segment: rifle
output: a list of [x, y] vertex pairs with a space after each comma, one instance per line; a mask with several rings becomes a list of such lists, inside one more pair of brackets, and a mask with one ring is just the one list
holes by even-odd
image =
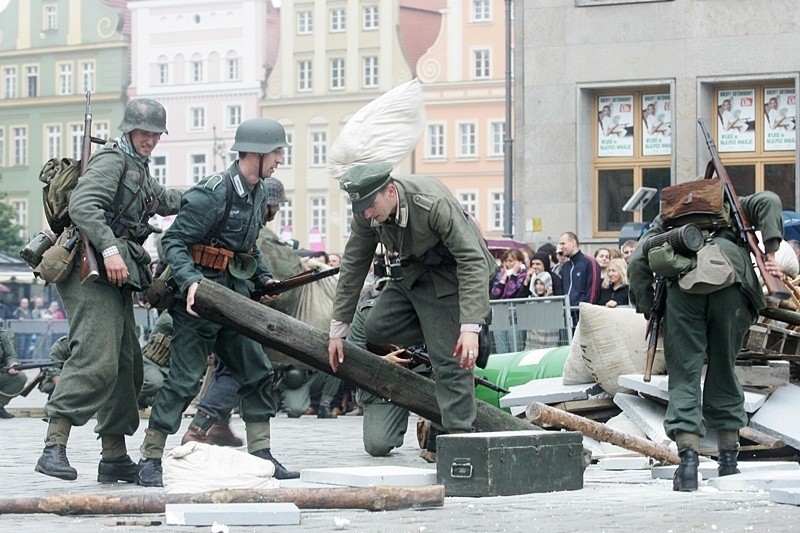
[[18, 363], [3, 367], [0, 367], [0, 374], [5, 374], [9, 372], [9, 370], [14, 370], [21, 371], [31, 369], [40, 369], [52, 366], [60, 366], [64, 363], [59, 362], [48, 361], [44, 362]]
[[646, 334], [646, 338], [648, 341], [647, 356], [643, 381], [650, 382], [660, 330], [662, 323], [666, 306], [666, 279], [662, 276], [657, 276], [655, 282], [654, 299], [649, 318]]
[[41, 371], [20, 391], [19, 396], [27, 397], [32, 390], [41, 382], [45, 379], [47, 373], [43, 370], [39, 370]]
[[[99, 278], [99, 268], [96, 253], [88, 238], [81, 231], [81, 246], [80, 279], [82, 284], [95, 281]], [[91, 153], [91, 145], [93, 140], [91, 134], [92, 121], [91, 106], [91, 91], [86, 91], [86, 100], [84, 128], [82, 142], [82, 147], [80, 163], [80, 176], [84, 176]]]
[[335, 275], [339, 272], [339, 267], [335, 267], [324, 271], [314, 270], [305, 272], [268, 285], [261, 289], [258, 289], [251, 292], [251, 299], [257, 301], [266, 295], [277, 295], [292, 289]]
[[772, 275], [765, 269], [764, 254], [760, 249], [758, 240], [755, 234], [755, 229], [751, 224], [734, 189], [728, 173], [721, 161], [714, 142], [706, 128], [703, 119], [697, 120], [712, 158], [707, 167], [705, 177], [709, 179], [715, 170], [724, 185], [724, 194], [729, 204], [735, 230], [742, 246], [747, 246], [755, 258], [757, 266], [771, 296], [780, 300], [788, 299], [790, 295], [780, 278]]
[[[401, 349], [405, 352], [399, 356], [405, 359], [409, 359], [418, 364], [431, 368], [432, 366], [429, 355], [425, 350], [423, 346], [410, 346], [403, 348], [390, 344], [386, 345], [374, 345], [369, 342], [368, 347], [370, 351], [384, 355]], [[509, 391], [480, 376], [474, 376], [474, 382], [476, 386], [480, 385], [496, 392], [508, 395]]]

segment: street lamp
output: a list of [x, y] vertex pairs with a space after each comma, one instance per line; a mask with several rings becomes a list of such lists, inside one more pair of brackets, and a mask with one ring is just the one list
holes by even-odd
[[504, 147], [504, 237], [513, 239], [513, 219], [512, 215], [513, 199], [513, 142], [511, 134], [512, 102], [511, 94], [512, 84], [511, 77], [512, 68], [511, 28], [512, 0], [505, 0], [505, 55], [506, 59], [505, 72], [506, 89], [505, 94], [505, 110]]
[[225, 155], [227, 152], [227, 148], [225, 143], [222, 139], [218, 139], [216, 133], [216, 126], [212, 126], [213, 142], [213, 155], [212, 166], [213, 172], [217, 172], [216, 162], [216, 158], [219, 157], [223, 163], [223, 167], [225, 167]]

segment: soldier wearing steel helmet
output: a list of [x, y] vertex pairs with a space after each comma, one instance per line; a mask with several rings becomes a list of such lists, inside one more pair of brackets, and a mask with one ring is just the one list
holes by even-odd
[[[248, 280], [258, 289], [271, 282], [272, 275], [256, 243], [259, 232], [265, 223], [268, 212], [267, 192], [261, 180], [271, 176], [283, 161], [283, 149], [288, 146], [283, 127], [273, 119], [249, 119], [238, 126], [232, 149], [239, 152], [239, 158], [225, 171], [206, 178], [184, 194], [179, 213], [162, 239], [163, 250], [177, 287], [176, 302], [170, 311], [174, 322], [174, 333], [170, 346], [171, 373], [156, 396], [142, 446], [137, 481], [142, 486], [163, 486], [161, 462], [167, 437], [179, 430], [183, 408], [197, 395], [200, 380], [205, 368], [205, 355], [214, 351], [240, 385], [241, 414], [246, 426], [247, 445], [249, 453], [274, 463], [276, 479], [298, 478], [300, 473], [287, 470], [272, 456], [270, 444], [270, 420], [276, 413], [276, 403], [270, 393], [273, 371], [259, 344], [231, 329], [199, 317], [192, 307], [198, 285], [205, 280], [213, 280], [243, 295], [249, 295]], [[201, 437], [216, 421], [212, 414], [199, 410], [192, 423]]]
[[146, 288], [151, 280], [149, 267], [150, 257], [141, 245], [153, 229], [148, 223], [149, 216], [175, 214], [179, 209], [180, 193], [163, 188], [149, 173], [150, 156], [166, 129], [166, 111], [157, 101], [137, 98], [128, 103], [119, 130], [123, 133], [92, 156], [70, 199], [70, 216], [80, 231], [102, 255], [101, 276], [98, 281], [81, 284], [78, 267], [56, 286], [64, 304], [70, 327], [68, 339], [70, 356], [63, 366], [58, 386], [45, 407], [48, 424], [44, 450], [35, 469], [43, 474], [67, 480], [76, 480], [77, 472], [69, 463], [66, 450], [71, 427], [84, 425], [96, 413], [98, 421], [96, 429], [102, 444], [102, 458], [98, 467], [98, 482], [135, 482], [136, 465], [127, 454], [125, 435], [132, 435], [138, 427], [139, 421], [136, 397], [142, 383], [142, 357], [135, 328], [132, 294]]

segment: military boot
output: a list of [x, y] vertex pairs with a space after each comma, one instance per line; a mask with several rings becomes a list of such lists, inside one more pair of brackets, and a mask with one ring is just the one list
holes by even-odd
[[138, 485], [148, 487], [163, 487], [163, 472], [160, 458], [141, 458], [137, 467], [136, 481]]
[[181, 444], [185, 444], [190, 441], [208, 444], [213, 444], [209, 438], [208, 433], [214, 422], [212, 418], [203, 412], [198, 410], [188, 428], [186, 433], [181, 440]]
[[679, 448], [679, 454], [681, 461], [673, 477], [673, 490], [687, 492], [698, 490], [698, 472], [699, 460], [698, 453], [693, 449], [686, 447], [684, 448]]
[[300, 477], [300, 472], [287, 470], [278, 460], [273, 457], [269, 448], [267, 448], [251, 452], [251, 454], [262, 459], [272, 462], [275, 468], [274, 475], [275, 479], [281, 480], [292, 479], [296, 479]]
[[66, 444], [53, 444], [45, 446], [44, 450], [37, 463], [34, 471], [53, 477], [65, 480], [77, 480], [77, 470], [71, 466], [66, 455]]
[[135, 483], [137, 480], [137, 475], [138, 469], [137, 464], [132, 461], [128, 454], [112, 459], [102, 459], [98, 465], [98, 474], [97, 481], [101, 483], [115, 483], [120, 481], [128, 483]]
[[739, 438], [738, 431], [720, 430], [718, 433], [718, 475], [721, 477], [741, 473], [737, 467], [738, 463], [737, 461], [739, 450]]
[[230, 428], [229, 424], [219, 424], [215, 423], [208, 431], [207, 436], [211, 444], [219, 446], [235, 447], [236, 448], [243, 446], [243, 440], [234, 434]]

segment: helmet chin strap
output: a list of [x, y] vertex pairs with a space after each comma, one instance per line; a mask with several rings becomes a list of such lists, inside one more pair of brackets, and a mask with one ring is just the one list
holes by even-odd
[[263, 175], [263, 161], [265, 154], [261, 153], [259, 155], [259, 171], [258, 176], [259, 174], [259, 179], [263, 181], [265, 179]]

